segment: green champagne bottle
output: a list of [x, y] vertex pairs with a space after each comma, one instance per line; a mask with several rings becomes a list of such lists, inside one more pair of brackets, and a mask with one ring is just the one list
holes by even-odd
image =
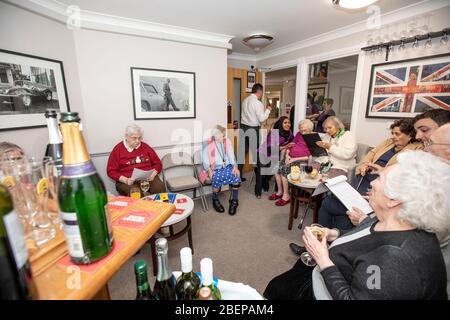
[[145, 261], [143, 260], [139, 260], [141, 261], [136, 262], [134, 266], [136, 281], [137, 291], [136, 300], [154, 300], [154, 297], [151, 291], [151, 289], [148, 281], [147, 270], [147, 266]]
[[155, 283], [153, 292], [157, 300], [177, 300], [175, 285], [176, 287], [176, 280], [170, 268], [168, 261], [168, 255], [167, 257], [168, 247], [167, 240], [164, 238], [160, 238], [156, 240], [156, 247], [158, 263], [158, 267], [157, 278]]
[[200, 262], [201, 271], [202, 283], [202, 287], [208, 287], [210, 288], [212, 292], [212, 296], [213, 300], [221, 300], [221, 293], [218, 287], [215, 286], [213, 282], [213, 264], [211, 259], [209, 258], [203, 258]]
[[176, 291], [178, 300], [194, 300], [196, 296], [198, 290], [200, 286], [200, 280], [198, 276], [192, 271], [192, 251], [190, 247], [185, 247], [180, 250], [180, 254], [182, 274], [178, 277], [176, 285]]
[[37, 298], [37, 291], [32, 278], [31, 268], [29, 262], [27, 249], [25, 243], [25, 239], [21, 223], [15, 211], [14, 211], [12, 198], [8, 190], [5, 186], [0, 184], [0, 300], [20, 300]]
[[59, 191], [59, 205], [63, 222], [63, 230], [71, 259], [76, 264], [89, 264], [99, 260], [108, 254], [112, 249], [113, 240], [112, 231], [107, 206], [107, 194], [103, 183], [90, 159], [81, 130], [80, 118], [76, 112], [61, 113], [60, 127], [63, 138], [63, 167]]

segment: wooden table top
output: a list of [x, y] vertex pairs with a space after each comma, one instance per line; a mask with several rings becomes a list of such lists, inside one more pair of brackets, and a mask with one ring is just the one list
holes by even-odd
[[[61, 232], [58, 232], [57, 237], [49, 242], [47, 247], [30, 257], [31, 266], [33, 271], [35, 283], [41, 300], [61, 300], [90, 299], [103, 289], [109, 280], [150, 238], [171, 215], [175, 210], [175, 206], [171, 204], [145, 200], [140, 200], [123, 209], [109, 210], [113, 226], [114, 245], [119, 249], [100, 261], [101, 266], [92, 271], [87, 272], [86, 268], [71, 264], [65, 265], [61, 263], [61, 259], [68, 254]], [[115, 223], [118, 218], [132, 210], [156, 213], [147, 224], [140, 229], [125, 227]]]

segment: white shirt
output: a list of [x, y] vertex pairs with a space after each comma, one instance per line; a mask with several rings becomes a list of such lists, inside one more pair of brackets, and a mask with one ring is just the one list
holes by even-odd
[[242, 102], [241, 123], [248, 126], [256, 127], [262, 125], [260, 124], [269, 118], [270, 110], [265, 108], [261, 101], [259, 101], [256, 95], [252, 93]]
[[141, 145], [141, 143], [139, 143], [139, 145], [135, 148], [129, 147], [126, 142], [126, 138], [125, 140], [124, 138], [123, 143], [125, 147], [128, 152], [132, 152], [134, 150], [138, 149]]

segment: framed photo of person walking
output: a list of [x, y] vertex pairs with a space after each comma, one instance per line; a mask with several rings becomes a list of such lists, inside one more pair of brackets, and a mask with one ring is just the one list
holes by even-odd
[[131, 75], [133, 96], [134, 120], [139, 120], [176, 119], [196, 118], [195, 97], [195, 72], [141, 68], [131, 67]]

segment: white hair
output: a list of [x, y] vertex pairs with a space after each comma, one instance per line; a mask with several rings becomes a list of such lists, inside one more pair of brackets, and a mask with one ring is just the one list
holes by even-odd
[[345, 125], [343, 123], [338, 117], [334, 116], [330, 116], [326, 118], [322, 125], [324, 128], [328, 122], [332, 122], [335, 127], [339, 129], [345, 129]]
[[397, 158], [399, 163], [386, 175], [386, 182], [384, 193], [390, 198], [400, 201], [402, 205], [397, 217], [401, 220], [406, 222], [420, 229], [436, 233], [448, 233], [450, 230], [450, 198], [448, 195], [448, 187], [450, 184], [450, 166], [439, 158], [422, 151], [411, 151], [400, 153]]
[[135, 134], [138, 134], [139, 136], [143, 136], [144, 132], [143, 129], [136, 124], [134, 123], [127, 125], [125, 132], [126, 136], [129, 137]]
[[303, 119], [305, 120], [301, 120], [298, 125], [300, 129], [301, 126], [307, 126], [307, 128], [311, 131], [313, 131], [314, 127], [314, 125], [312, 121], [308, 119]]

